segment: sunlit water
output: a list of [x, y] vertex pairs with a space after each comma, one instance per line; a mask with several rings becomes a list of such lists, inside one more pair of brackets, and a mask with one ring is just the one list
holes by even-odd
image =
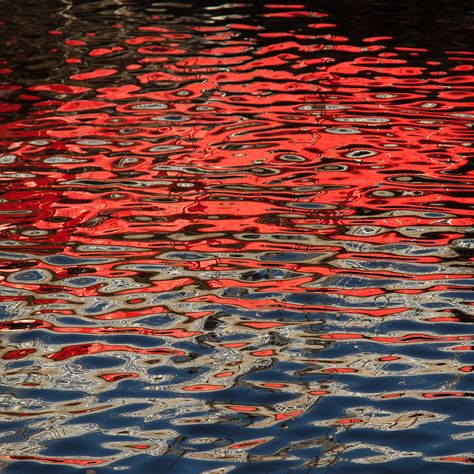
[[320, 1], [290, 4], [121, 1], [2, 1], [0, 165], [0, 293], [2, 377], [0, 391], [0, 458], [6, 473], [134, 472], [231, 473], [467, 473], [473, 470], [474, 407], [472, 302], [473, 196], [469, 160], [472, 155], [472, 75], [474, 55], [469, 49], [473, 20], [469, 2]]

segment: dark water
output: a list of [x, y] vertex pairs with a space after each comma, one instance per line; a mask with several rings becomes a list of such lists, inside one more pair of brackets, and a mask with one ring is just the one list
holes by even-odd
[[1, 2], [0, 245], [0, 293], [2, 377], [0, 391], [0, 458], [5, 473], [111, 473], [115, 471], [197, 473], [473, 473], [474, 408], [472, 303], [474, 228], [472, 172], [473, 8], [469, 1], [416, 2], [332, 0], [267, 3], [18, 0]]

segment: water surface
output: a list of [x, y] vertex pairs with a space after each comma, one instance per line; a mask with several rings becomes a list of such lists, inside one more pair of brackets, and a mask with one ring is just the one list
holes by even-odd
[[474, 427], [472, 250], [474, 246], [472, 174], [473, 10], [469, 2], [337, 1], [270, 3], [24, 0], [2, 3], [0, 84], [0, 316], [2, 372], [0, 392], [0, 457], [5, 473], [111, 473], [116, 472], [237, 473], [472, 473]]

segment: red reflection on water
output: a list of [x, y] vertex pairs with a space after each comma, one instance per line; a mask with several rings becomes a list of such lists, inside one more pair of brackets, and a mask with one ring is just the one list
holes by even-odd
[[184, 391], [192, 391], [192, 392], [196, 391], [201, 392], [201, 391], [206, 392], [210, 391], [221, 390], [225, 388], [225, 386], [223, 385], [209, 384], [201, 384], [199, 385], [193, 385], [187, 386], [182, 389]]
[[[308, 423], [302, 431], [296, 424], [317, 412], [320, 399], [338, 413], [324, 431], [323, 450], [340, 457], [332, 426], [356, 426], [370, 419], [370, 413], [353, 416], [353, 406], [366, 407], [367, 378], [382, 379], [373, 398], [387, 402], [410, 396], [431, 411], [439, 398], [472, 398], [472, 393], [456, 387], [473, 369], [461, 356], [473, 348], [464, 324], [471, 321], [472, 302], [465, 288], [473, 276], [470, 233], [473, 225], [471, 107], [473, 55], [470, 51], [442, 51], [400, 42], [381, 28], [359, 40], [349, 37], [328, 11], [314, 11], [307, 5], [259, 4], [254, 18], [230, 4], [194, 12], [175, 13], [176, 5], [162, 5], [164, 14], [133, 9], [136, 2], [91, 13], [87, 2], [55, 17], [58, 25], [47, 24], [47, 43], [41, 53], [16, 50], [0, 63], [0, 150], [0, 312], [0, 331], [7, 341], [1, 349], [12, 391], [53, 389], [59, 400], [81, 390], [92, 397], [107, 394], [110, 405], [89, 406], [90, 399], [40, 408], [41, 396], [31, 408], [1, 413], [14, 419], [45, 417], [44, 423], [25, 433], [42, 430], [47, 444], [49, 427], [70, 415], [61, 428], [92, 412], [100, 435], [148, 437], [149, 420], [158, 415], [173, 426], [173, 433], [153, 433], [157, 438], [176, 437], [169, 446], [182, 457], [206, 454], [184, 445], [181, 424], [206, 422], [211, 437], [213, 424], [221, 423], [219, 437], [231, 439], [226, 450], [245, 451], [267, 443], [267, 437], [235, 441], [234, 425], [246, 432], [238, 417], [252, 418], [253, 428], [280, 426], [273, 434], [283, 447], [261, 459], [310, 462], [299, 448], [314, 436]], [[101, 412], [124, 400], [118, 386], [136, 384], [168, 393], [154, 405], [157, 413], [136, 408], [144, 434], [123, 424], [116, 432], [102, 427]], [[85, 466], [106, 463], [111, 460], [38, 456], [4, 456], [4, 460]], [[75, 364], [75, 358], [121, 354], [127, 365], [90, 370]], [[407, 373], [420, 379], [419, 391], [398, 392], [406, 374], [390, 369], [406, 363]], [[451, 385], [435, 386], [429, 375], [448, 377]], [[133, 441], [128, 450], [146, 450], [153, 444]], [[454, 455], [439, 460], [470, 463], [470, 458]], [[296, 427], [294, 441], [281, 427]], [[272, 404], [269, 393], [286, 401]], [[38, 453], [45, 447], [31, 436]], [[217, 449], [209, 458], [224, 459]], [[80, 7], [89, 12], [84, 24]], [[19, 42], [13, 32], [10, 47]]]
[[474, 459], [473, 457], [463, 456], [447, 456], [438, 458], [441, 461], [455, 462], [468, 464], [472, 464], [474, 463]]
[[73, 357], [95, 354], [105, 352], [131, 352], [141, 354], [151, 354], [172, 356], [177, 355], [185, 355], [186, 353], [182, 351], [165, 348], [142, 349], [123, 345], [108, 345], [96, 343], [89, 344], [85, 344], [68, 346], [52, 354], [47, 355], [48, 358], [55, 360], [64, 360]]
[[17, 460], [26, 461], [37, 461], [41, 463], [50, 464], [56, 464], [76, 466], [83, 467], [105, 464], [113, 459], [79, 459], [63, 457], [35, 456], [21, 455], [16, 455], [14, 456], [1, 456], [0, 459], [7, 461]]
[[131, 378], [137, 378], [139, 374], [133, 373], [115, 373], [111, 374], [106, 374], [100, 375], [100, 379], [101, 378], [108, 382], [117, 382], [124, 379]]
[[33, 348], [30, 349], [26, 349], [14, 350], [8, 352], [4, 354], [2, 358], [7, 359], [20, 359], [25, 357], [37, 351]]

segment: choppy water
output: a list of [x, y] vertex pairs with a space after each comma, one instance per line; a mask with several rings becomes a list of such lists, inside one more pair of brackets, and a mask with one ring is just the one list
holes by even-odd
[[1, 317], [0, 458], [6, 473], [174, 472], [179, 473], [315, 472], [334, 473], [472, 473], [474, 428], [472, 251], [473, 240], [472, 134], [472, 8], [465, 2], [328, 1], [289, 4], [190, 2], [22, 0], [2, 3], [0, 163], [0, 311]]

